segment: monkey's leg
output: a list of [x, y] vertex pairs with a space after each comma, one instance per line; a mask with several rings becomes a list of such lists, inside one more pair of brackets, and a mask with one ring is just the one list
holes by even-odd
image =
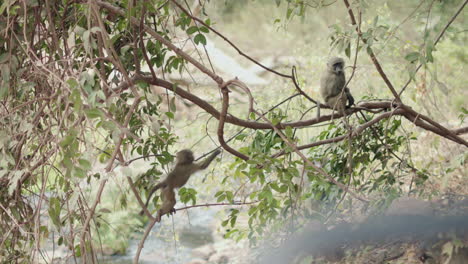
[[[146, 201], [145, 206], [147, 208], [151, 200], [152, 195], [159, 189], [164, 187], [168, 185], [164, 181], [159, 183], [153, 187], [148, 195], [148, 197]], [[142, 215], [144, 214], [144, 209], [142, 209], [139, 214]]]
[[327, 98], [327, 105], [338, 112], [343, 115], [345, 114], [346, 101], [347, 97], [345, 93], [344, 92], [339, 94], [338, 94], [335, 96]]
[[158, 211], [158, 214], [156, 218], [158, 223], [161, 221], [161, 217], [166, 214], [175, 212], [175, 211], [174, 207], [176, 203], [175, 194], [174, 190], [168, 186], [166, 186], [166, 187], [162, 189], [161, 194], [162, 200], [163, 198], [163, 203], [161, 207]]

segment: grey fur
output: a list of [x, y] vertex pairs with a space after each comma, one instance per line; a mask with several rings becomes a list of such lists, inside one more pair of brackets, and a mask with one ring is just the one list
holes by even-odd
[[[320, 92], [325, 104], [334, 109], [338, 110], [339, 112], [344, 114], [345, 108], [349, 107], [354, 103], [354, 99], [351, 94], [349, 89], [344, 87], [346, 83], [346, 79], [344, 71], [344, 66], [345, 64], [343, 59], [338, 57], [333, 57], [328, 61], [326, 69], [322, 75]], [[346, 105], [348, 101], [348, 106]]]

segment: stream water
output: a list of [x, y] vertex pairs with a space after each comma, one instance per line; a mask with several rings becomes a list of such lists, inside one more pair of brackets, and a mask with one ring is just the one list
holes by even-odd
[[[140, 255], [140, 263], [145, 264], [178, 264], [187, 262], [192, 259], [191, 253], [192, 249], [214, 242], [213, 236], [214, 220], [217, 210], [212, 208], [194, 208], [189, 210], [180, 212], [173, 216], [169, 217], [163, 217], [161, 223], [154, 226], [151, 233], [145, 241], [145, 245]], [[137, 239], [133, 239], [128, 243], [130, 244], [126, 255], [114, 256], [108, 257], [102, 260], [102, 263], [111, 264], [123, 264], [132, 263], [134, 257], [136, 253], [142, 234], [136, 234]]]

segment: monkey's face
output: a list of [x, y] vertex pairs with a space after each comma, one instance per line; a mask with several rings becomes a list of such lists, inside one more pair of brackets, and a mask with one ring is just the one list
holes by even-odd
[[337, 57], [333, 57], [335, 58], [330, 59], [327, 65], [328, 65], [330, 71], [338, 75], [342, 74], [344, 71], [344, 63], [343, 59]]
[[186, 149], [178, 152], [176, 156], [177, 162], [179, 164], [189, 164], [193, 162], [194, 160], [193, 152], [190, 150]]
[[345, 66], [341, 63], [337, 63], [333, 65], [333, 71], [337, 74], [341, 74], [343, 71], [343, 66]]

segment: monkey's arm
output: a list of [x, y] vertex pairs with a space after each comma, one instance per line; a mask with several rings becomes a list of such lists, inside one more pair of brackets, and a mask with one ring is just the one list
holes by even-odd
[[354, 105], [355, 100], [354, 99], [350, 92], [349, 88], [347, 87], [345, 88], [345, 92], [347, 99], [348, 103], [346, 107], [346, 108], [350, 108], [353, 104]]
[[199, 170], [203, 170], [207, 168], [217, 155], [219, 155], [221, 151], [218, 148], [217, 150], [204, 160], [201, 162], [197, 163], [197, 169]]

